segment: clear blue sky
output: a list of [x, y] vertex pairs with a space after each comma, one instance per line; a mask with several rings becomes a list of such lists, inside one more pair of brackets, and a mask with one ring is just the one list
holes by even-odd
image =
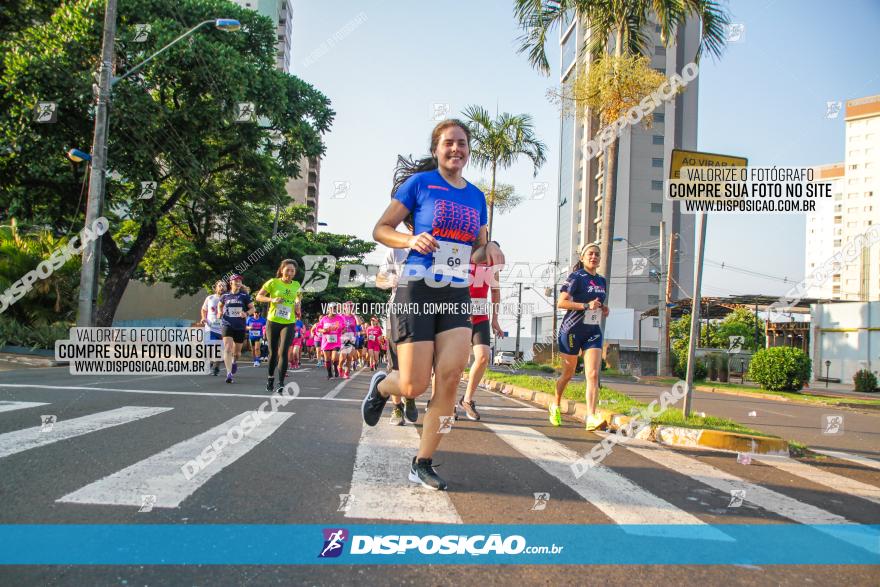
[[[546, 100], [546, 92], [556, 80], [538, 75], [516, 51], [518, 33], [510, 1], [374, 2], [293, 1], [293, 72], [329, 96], [337, 115], [322, 164], [319, 220], [328, 223], [328, 230], [369, 239], [373, 225], [387, 204], [396, 154], [426, 155], [432, 122], [430, 118], [432, 103], [448, 103], [454, 115], [470, 104], [533, 116], [538, 135], [549, 147], [548, 161], [534, 180], [527, 160], [500, 174], [500, 179], [527, 196], [533, 180], [550, 182], [550, 193], [546, 199], [527, 201], [511, 213], [496, 217], [495, 234], [510, 260], [544, 263], [553, 257], [559, 133], [558, 110]], [[875, 39], [880, 26], [880, 1], [850, 0], [835, 3], [816, 0], [737, 0], [729, 3], [732, 22], [745, 24], [743, 41], [730, 45], [720, 60], [705, 59], [699, 77], [699, 150], [747, 156], [752, 165], [800, 166], [844, 161], [844, 120], [825, 118], [825, 101], [847, 99], [880, 93], [880, 63]], [[797, 281], [804, 277], [804, 255], [829, 256], [823, 251], [804, 251], [804, 216], [783, 216], [732, 215], [709, 217], [706, 258]], [[792, 287], [778, 280], [756, 278], [707, 265], [704, 272], [704, 296], [744, 293], [779, 295]], [[335, 181], [351, 182], [345, 199], [332, 199]], [[487, 175], [469, 165], [464, 176], [473, 182]], [[549, 51], [551, 63], [557, 68], [558, 46], [555, 35]], [[332, 36], [345, 28], [352, 30], [337, 41]]]

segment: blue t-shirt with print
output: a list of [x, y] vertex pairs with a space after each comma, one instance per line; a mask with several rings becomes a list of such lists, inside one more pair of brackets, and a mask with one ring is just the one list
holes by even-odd
[[[562, 285], [560, 291], [568, 293], [572, 301], [580, 303], [587, 303], [597, 299], [604, 304], [606, 296], [606, 279], [598, 274], [592, 275], [582, 268], [571, 273]], [[597, 329], [598, 326], [583, 323], [585, 312], [581, 310], [568, 310], [561, 322], [560, 331], [567, 332], [574, 328]]]
[[248, 317], [246, 320], [246, 325], [249, 327], [253, 327], [248, 331], [250, 339], [257, 339], [262, 338], [263, 330], [266, 324], [266, 318], [261, 316], [260, 318]]
[[[424, 254], [414, 250], [410, 251], [404, 266], [403, 275], [411, 279], [431, 274], [436, 282], [466, 283], [470, 256], [462, 245], [472, 247], [479, 234], [480, 228], [487, 223], [487, 208], [485, 196], [478, 188], [469, 183], [463, 188], [457, 188], [448, 183], [437, 170], [413, 174], [395, 193], [394, 197], [413, 213], [414, 234], [429, 233], [442, 245], [441, 251]], [[437, 267], [442, 269], [430, 271], [438, 254], [443, 258], [437, 258]]]
[[223, 305], [223, 310], [221, 318], [222, 324], [234, 330], [246, 330], [246, 322], [245, 318], [240, 317], [240, 312], [246, 312], [252, 302], [251, 297], [242, 291], [237, 293], [227, 293], [221, 296], [220, 301]]

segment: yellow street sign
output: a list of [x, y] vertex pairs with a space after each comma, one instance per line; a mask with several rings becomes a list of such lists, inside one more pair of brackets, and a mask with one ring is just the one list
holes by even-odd
[[670, 169], [670, 179], [680, 179], [680, 172], [683, 167], [748, 167], [748, 162], [747, 158], [711, 153], [685, 150], [673, 149], [672, 153]]

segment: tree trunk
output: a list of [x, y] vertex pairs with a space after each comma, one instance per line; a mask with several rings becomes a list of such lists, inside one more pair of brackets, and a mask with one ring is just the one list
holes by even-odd
[[[606, 156], [605, 177], [605, 191], [603, 203], [602, 234], [600, 248], [600, 261], [599, 274], [606, 278], [606, 305], [609, 305], [611, 286], [612, 250], [614, 234], [615, 213], [616, 205], [617, 174], [616, 170], [617, 166], [619, 140], [615, 140], [608, 147]], [[604, 317], [601, 324], [604, 332]]]
[[488, 234], [487, 240], [492, 241], [492, 233], [493, 225], [496, 184], [496, 165], [494, 162], [492, 166], [491, 191], [491, 198], [489, 203], [487, 216]]
[[[108, 274], [100, 288], [99, 303], [96, 314], [96, 327], [108, 327], [112, 326], [115, 313], [129, 282], [147, 251], [157, 235], [157, 226], [154, 222], [142, 225], [137, 238], [131, 249], [116, 262], [111, 262]], [[103, 238], [109, 238], [108, 232]]]

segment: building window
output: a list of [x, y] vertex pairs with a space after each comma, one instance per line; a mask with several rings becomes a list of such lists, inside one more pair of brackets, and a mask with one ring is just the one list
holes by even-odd
[[660, 135], [656, 134], [652, 136], [652, 144], [657, 145], [663, 145], [664, 143], [664, 139], [663, 135]]
[[660, 232], [660, 227], [658, 226], [651, 226], [650, 229], [650, 236], [659, 236]]
[[661, 32], [661, 28], [659, 24], [655, 24], [654, 27], [654, 29], [656, 33], [660, 33]]
[[666, 54], [666, 49], [665, 47], [661, 45], [657, 45], [656, 47], [655, 45], [655, 54], [659, 56], [665, 56]]
[[835, 239], [834, 242], [833, 246], [836, 247], [840, 247], [842, 243], [842, 239]]
[[653, 319], [652, 317], [652, 326], [655, 328], [659, 328], [660, 326], [660, 322], [658, 317], [654, 317]]
[[651, 206], [651, 212], [654, 213], [662, 213], [662, 204], [656, 203], [652, 203]]
[[664, 113], [660, 112], [656, 112], [658, 113], [653, 114], [654, 121], [660, 123], [665, 122], [665, 117]]
[[663, 181], [661, 180], [652, 180], [651, 183], [651, 189], [654, 190], [661, 191], [663, 188]]
[[857, 164], [853, 164], [849, 166], [850, 171], [851, 170], [855, 170], [858, 169], [858, 165]]
[[657, 168], [662, 168], [663, 166], [663, 159], [661, 158], [652, 158], [652, 167]]

